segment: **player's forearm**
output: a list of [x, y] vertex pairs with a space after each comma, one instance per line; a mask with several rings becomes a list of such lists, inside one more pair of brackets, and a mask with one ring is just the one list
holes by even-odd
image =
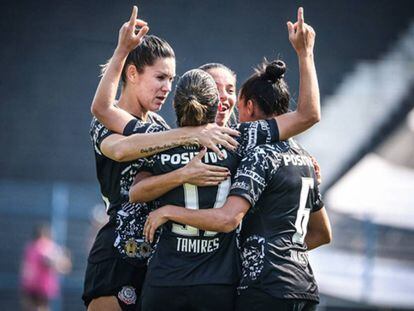
[[91, 111], [96, 118], [107, 127], [115, 132], [122, 133], [122, 123], [121, 125], [113, 119], [118, 117], [114, 112], [117, 108], [113, 106], [115, 100], [122, 71], [125, 62], [128, 55], [127, 51], [117, 48], [109, 62], [103, 74], [96, 91], [91, 107]]
[[192, 226], [203, 230], [221, 232], [230, 232], [234, 230], [240, 222], [236, 218], [231, 216], [227, 214], [223, 208], [215, 208], [199, 210], [191, 210], [186, 208], [170, 205], [161, 208], [165, 209], [164, 214], [165, 217], [170, 220], [179, 223]]
[[136, 184], [130, 188], [129, 194], [129, 198], [130, 202], [147, 202], [152, 201], [160, 197], [166, 193], [179, 186], [183, 184], [184, 180], [183, 176], [181, 173], [181, 169], [179, 169], [162, 175], [152, 176], [144, 179]]
[[331, 239], [328, 236], [317, 231], [314, 232], [310, 231], [312, 232], [308, 232], [305, 238], [305, 242], [308, 250], [311, 250], [323, 245], [326, 244], [330, 243]]
[[116, 161], [120, 162], [131, 161], [136, 159], [150, 156], [172, 148], [185, 145], [198, 145], [198, 140], [192, 136], [192, 129], [180, 128], [162, 132], [142, 134], [134, 134], [118, 140], [108, 147], [112, 150], [108, 152], [115, 155]]
[[330, 243], [332, 239], [332, 231], [328, 215], [325, 207], [323, 207], [317, 211], [310, 214], [310, 216], [307, 228], [307, 233], [305, 237], [305, 241], [307, 245], [309, 250], [313, 249], [322, 245]]
[[318, 82], [316, 70], [314, 61], [313, 52], [309, 52], [298, 55], [299, 61], [300, 78], [299, 95], [297, 108], [297, 112], [303, 120], [304, 126], [308, 128], [319, 121], [321, 117], [320, 104], [320, 98]]
[[312, 54], [299, 54], [300, 82], [300, 89], [297, 108], [295, 111], [286, 113], [275, 117], [277, 121], [279, 129], [279, 137], [281, 141], [297, 135], [305, 131], [320, 120], [320, 109], [319, 90], [315, 67]]

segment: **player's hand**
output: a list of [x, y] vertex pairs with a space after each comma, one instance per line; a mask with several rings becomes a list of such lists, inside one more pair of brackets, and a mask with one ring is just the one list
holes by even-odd
[[289, 36], [289, 40], [299, 56], [306, 56], [312, 54], [314, 46], [315, 40], [316, 35], [314, 29], [309, 25], [305, 23], [304, 18], [304, 11], [302, 7], [298, 7], [297, 22], [293, 24], [290, 20], [287, 23], [288, 32]]
[[138, 10], [137, 6], [133, 6], [132, 14], [129, 21], [124, 23], [121, 28], [119, 32], [118, 44], [117, 49], [125, 53], [128, 53], [137, 47], [142, 41], [142, 39], [149, 30], [146, 22], [138, 18], [137, 13], [138, 15]]
[[317, 177], [317, 181], [318, 185], [320, 185], [322, 181], [321, 170], [319, 165], [316, 159], [312, 156], [311, 157], [314, 168], [316, 177]]
[[205, 164], [201, 161], [207, 152], [207, 148], [203, 147], [201, 151], [186, 165], [182, 169], [181, 167], [183, 178], [183, 183], [187, 183], [192, 184], [198, 186], [213, 186], [217, 185], [228, 178], [231, 175], [228, 169], [224, 167]]
[[166, 211], [167, 207], [168, 206], [164, 206], [164, 207], [159, 208], [149, 214], [145, 223], [143, 233], [146, 241], [151, 243], [153, 242], [155, 233], [158, 228], [162, 225], [168, 221], [168, 218], [166, 217], [164, 212]]
[[216, 153], [220, 158], [224, 158], [223, 154], [220, 150], [217, 145], [220, 145], [229, 150], [234, 150], [238, 147], [238, 143], [232, 136], [236, 137], [240, 135], [238, 131], [225, 127], [221, 127], [214, 123], [209, 123], [209, 124], [197, 127], [196, 130], [195, 136], [201, 145], [206, 147], [210, 149]]

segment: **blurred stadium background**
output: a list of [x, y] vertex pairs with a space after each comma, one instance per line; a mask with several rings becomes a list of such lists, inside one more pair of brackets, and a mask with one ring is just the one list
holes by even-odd
[[[270, 59], [280, 56], [288, 65], [287, 79], [294, 99], [298, 92], [298, 70], [296, 56], [287, 39], [286, 20], [296, 20], [297, 6], [304, 5], [305, 20], [315, 28], [317, 35], [315, 55], [321, 91], [323, 120], [299, 139], [315, 156], [322, 166], [325, 201], [333, 224], [334, 239], [331, 245], [312, 252], [311, 258], [322, 296], [319, 310], [414, 310], [414, 111], [414, 2], [410, 0], [361, 0], [266, 1], [262, 0], [156, 1], [143, 0], [138, 3], [140, 16], [149, 22], [151, 32], [167, 39], [177, 53], [177, 75], [207, 62], [222, 62], [237, 71], [239, 84], [249, 76], [253, 67], [265, 56]], [[90, 118], [89, 106], [99, 79], [99, 66], [110, 57], [116, 44], [119, 27], [129, 16], [133, 1], [2, 1], [0, 24], [1, 40], [0, 59], [3, 77], [0, 81], [0, 212], [0, 310], [19, 310], [18, 274], [22, 251], [35, 225], [50, 220], [56, 240], [71, 249], [74, 265], [72, 273], [63, 279], [62, 298], [54, 304], [54, 310], [84, 310], [80, 298], [87, 254], [103, 211], [96, 181], [93, 155], [88, 133]], [[174, 119], [170, 97], [161, 114], [173, 125]]]

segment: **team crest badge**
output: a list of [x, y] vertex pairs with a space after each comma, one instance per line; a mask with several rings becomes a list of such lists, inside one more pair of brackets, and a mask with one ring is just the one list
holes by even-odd
[[132, 238], [130, 238], [125, 244], [125, 251], [128, 257], [136, 257], [137, 252], [138, 250], [138, 246], [136, 240]]
[[127, 305], [135, 304], [137, 296], [136, 295], [135, 288], [131, 286], [125, 286], [119, 291], [118, 296], [118, 297], [120, 300], [121, 301]]

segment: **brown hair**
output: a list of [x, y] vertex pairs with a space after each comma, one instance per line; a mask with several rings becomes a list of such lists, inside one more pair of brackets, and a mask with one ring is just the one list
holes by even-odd
[[200, 69], [194, 69], [186, 72], [178, 81], [174, 97], [174, 104], [177, 120], [177, 124], [179, 127], [188, 126], [196, 126], [214, 122], [216, 116], [219, 100], [219, 96], [215, 82], [211, 75]]
[[[143, 72], [146, 66], [152, 66], [160, 58], [175, 58], [175, 54], [174, 51], [167, 41], [154, 35], [146, 35], [142, 40], [142, 42], [133, 50], [129, 53], [126, 60], [122, 70], [121, 77], [122, 85], [125, 85], [126, 81], [126, 75], [127, 69], [130, 64], [134, 65], [139, 73]], [[103, 75], [108, 65], [109, 61], [105, 65], [101, 65], [101, 74]]]

